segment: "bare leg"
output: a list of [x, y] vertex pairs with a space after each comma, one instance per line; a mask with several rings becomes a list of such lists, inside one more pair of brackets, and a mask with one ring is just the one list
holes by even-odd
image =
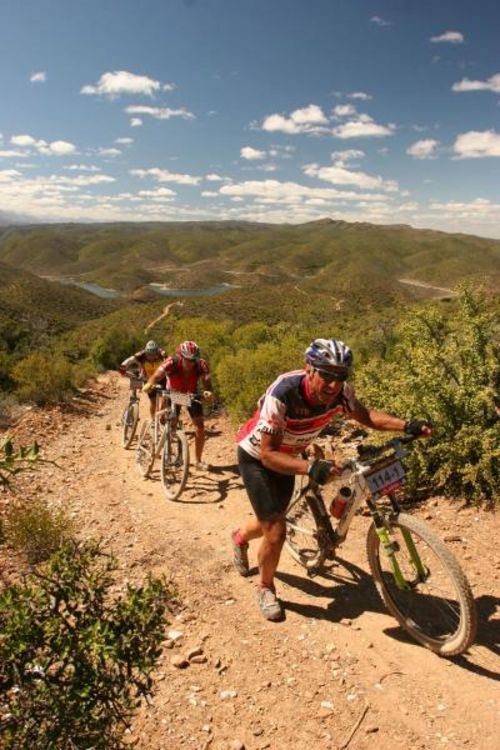
[[202, 458], [202, 454], [204, 446], [205, 441], [205, 437], [204, 422], [203, 417], [193, 417], [192, 420], [195, 427], [195, 447], [196, 461], [200, 462]]
[[150, 398], [149, 401], [149, 410], [151, 419], [153, 419], [155, 415], [156, 409], [156, 398]]
[[258, 561], [260, 576], [260, 586], [274, 589], [274, 577], [279, 561], [286, 534], [286, 522], [284, 516], [279, 516], [272, 520], [262, 521], [261, 526], [263, 534], [263, 538], [258, 551]]
[[252, 540], [259, 538], [263, 536], [263, 532], [262, 528], [261, 523], [256, 517], [252, 517], [241, 526], [239, 527], [239, 531], [242, 543], [247, 543]]

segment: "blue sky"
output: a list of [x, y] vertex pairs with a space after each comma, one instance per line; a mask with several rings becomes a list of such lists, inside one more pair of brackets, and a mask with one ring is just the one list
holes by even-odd
[[491, 0], [193, 0], [1, 0], [0, 17], [0, 212], [40, 221], [190, 220], [229, 219], [298, 223], [324, 217], [386, 224], [399, 223], [500, 238], [500, 3]]

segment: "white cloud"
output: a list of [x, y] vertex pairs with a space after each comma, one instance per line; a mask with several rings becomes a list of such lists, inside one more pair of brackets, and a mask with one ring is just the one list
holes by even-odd
[[296, 150], [294, 146], [288, 145], [272, 145], [268, 152], [272, 158], [277, 158], [288, 159], [292, 158]]
[[122, 155], [123, 152], [119, 149], [115, 148], [106, 148], [102, 147], [98, 149], [98, 153], [100, 156], [107, 157], [112, 157], [112, 158], [117, 156]]
[[391, 26], [392, 22], [388, 21], [381, 17], [377, 15], [370, 17], [370, 22], [380, 27], [384, 27]]
[[318, 188], [301, 185], [293, 182], [282, 182], [275, 180], [268, 179], [261, 181], [249, 181], [221, 187], [219, 193], [225, 196], [254, 198], [260, 202], [269, 204], [282, 203], [293, 205], [299, 204], [305, 199], [323, 199], [331, 201], [358, 201], [362, 199], [367, 201], [384, 200], [385, 196], [374, 194], [363, 194], [349, 191], [340, 191], [333, 188]]
[[28, 153], [11, 149], [6, 149], [4, 150], [0, 150], [0, 158], [28, 158]]
[[17, 146], [25, 147], [29, 147], [34, 146], [38, 143], [45, 145], [45, 141], [36, 141], [32, 136], [25, 134], [20, 135], [15, 135], [10, 138], [10, 143]]
[[129, 137], [120, 137], [115, 139], [115, 143], [121, 145], [131, 145], [134, 141], [134, 139]]
[[346, 95], [347, 97], [348, 98], [358, 100], [367, 101], [372, 99], [373, 97], [365, 92], [359, 91], [358, 92], [354, 92]]
[[74, 171], [93, 172], [97, 172], [102, 171], [100, 167], [94, 165], [76, 164], [71, 164], [63, 167], [65, 170]]
[[13, 178], [20, 177], [21, 173], [16, 170], [8, 169], [10, 170], [0, 170], [0, 182], [8, 182], [12, 181]]
[[338, 138], [344, 139], [364, 137], [383, 137], [393, 135], [396, 127], [392, 124], [384, 125], [377, 124], [370, 115], [360, 114], [359, 116], [336, 127], [332, 130], [332, 134]]
[[63, 156], [76, 153], [78, 152], [75, 145], [67, 141], [59, 140], [48, 143], [43, 140], [37, 140], [30, 135], [27, 134], [13, 135], [10, 140], [11, 144], [24, 148], [37, 150], [40, 154], [47, 155]]
[[268, 132], [284, 132], [290, 134], [310, 133], [325, 132], [323, 126], [327, 124], [328, 120], [319, 106], [312, 104], [309, 106], [295, 110], [288, 117], [280, 114], [272, 114], [266, 117], [262, 124], [262, 129]]
[[389, 192], [396, 192], [398, 189], [398, 182], [391, 180], [385, 181], [379, 176], [373, 176], [360, 171], [347, 170], [340, 162], [332, 166], [322, 167], [317, 164], [312, 164], [306, 165], [303, 169], [304, 173], [310, 177], [315, 177], [324, 181], [339, 185], [348, 185], [367, 190], [383, 190]]
[[216, 173], [206, 174], [205, 179], [208, 181], [215, 182], [222, 181], [225, 179]]
[[438, 157], [436, 152], [439, 142], [433, 139], [423, 139], [412, 144], [406, 151], [408, 155], [416, 159], [433, 159]]
[[170, 200], [176, 195], [175, 191], [162, 187], [155, 190], [142, 190], [138, 192], [139, 196], [157, 200]]
[[475, 80], [471, 80], [467, 78], [462, 79], [461, 81], [453, 84], [452, 91], [456, 92], [485, 91], [490, 91], [496, 93], [500, 93], [500, 72], [488, 78], [486, 81]]
[[471, 131], [458, 135], [452, 147], [457, 159], [475, 158], [500, 157], [500, 134], [493, 130], [486, 131]]
[[184, 107], [176, 109], [137, 105], [130, 105], [125, 108], [125, 113], [133, 115], [148, 115], [156, 119], [163, 120], [167, 120], [173, 117], [180, 117], [187, 120], [195, 119], [195, 115], [185, 108]]
[[136, 176], [143, 179], [149, 176], [161, 183], [166, 182], [172, 182], [185, 185], [198, 185], [202, 179], [201, 177], [184, 174], [171, 173], [170, 171], [158, 168], [152, 168], [148, 169], [133, 169], [128, 172], [133, 176]]
[[447, 31], [442, 34], [438, 36], [434, 36], [430, 38], [430, 41], [434, 43], [443, 43], [462, 44], [464, 41], [464, 37], [461, 32], [453, 31]]
[[339, 105], [335, 106], [333, 112], [335, 116], [340, 117], [345, 117], [357, 114], [356, 113], [356, 109], [353, 105], [349, 104], [345, 104], [343, 105]]
[[125, 71], [113, 71], [104, 73], [95, 85], [86, 85], [81, 88], [80, 93], [86, 95], [100, 95], [112, 98], [116, 98], [123, 95], [136, 95], [141, 94], [146, 96], [153, 97], [156, 92], [162, 90], [173, 90], [173, 84], [163, 84], [159, 81], [142, 75], [138, 75]]
[[46, 155], [64, 156], [77, 153], [77, 150], [75, 145], [69, 142], [61, 140], [59, 140], [40, 147], [39, 150], [40, 152]]
[[135, 128], [136, 127], [141, 127], [143, 123], [143, 121], [142, 119], [137, 117], [133, 117], [130, 121], [130, 126]]
[[42, 83], [46, 82], [46, 73], [43, 71], [33, 73], [30, 77], [30, 82], [35, 83], [39, 82]]
[[335, 151], [331, 153], [331, 157], [335, 163], [339, 164], [343, 164], [349, 161], [355, 160], [359, 160], [365, 156], [365, 152], [361, 150], [351, 149], [345, 149], [347, 150]]
[[249, 160], [261, 160], [266, 158], [266, 151], [255, 149], [249, 146], [245, 146], [240, 149], [240, 155], [242, 159]]
[[218, 192], [216, 191], [202, 191], [201, 196], [204, 197], [216, 197], [218, 196]]

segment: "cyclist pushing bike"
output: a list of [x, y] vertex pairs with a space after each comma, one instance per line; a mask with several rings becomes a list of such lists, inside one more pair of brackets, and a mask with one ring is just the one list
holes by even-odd
[[[212, 387], [210, 371], [206, 360], [202, 358], [198, 345], [192, 341], [184, 341], [178, 347], [175, 355], [168, 357], [149, 378], [143, 387], [143, 391], [148, 393], [153, 392], [153, 386], [168, 378], [167, 386], [170, 390], [185, 393], [198, 393], [198, 383], [201, 379], [203, 386], [203, 398], [209, 401], [212, 397]], [[201, 460], [205, 441], [205, 434], [203, 413], [201, 401], [196, 399], [188, 409], [192, 421], [195, 428], [195, 447], [196, 461], [195, 468], [200, 471], [205, 471], [209, 469], [209, 465]], [[181, 407], [177, 407], [178, 412]]]
[[258, 586], [258, 602], [262, 615], [269, 620], [281, 619], [282, 608], [275, 591], [274, 580], [286, 534], [286, 511], [292, 496], [296, 475], [307, 475], [319, 486], [328, 483], [341, 473], [333, 462], [320, 459], [304, 459], [301, 455], [333, 418], [338, 415], [354, 419], [364, 426], [379, 430], [404, 432], [417, 436], [429, 436], [432, 428], [427, 421], [414, 419], [406, 420], [369, 408], [356, 399], [353, 387], [348, 381], [353, 361], [352, 351], [340, 340], [318, 338], [310, 344], [305, 353], [305, 368], [280, 375], [269, 387], [259, 401], [257, 411], [238, 433], [238, 460], [241, 475], [255, 515], [231, 534], [235, 568], [242, 576], [249, 574], [248, 547], [251, 540], [261, 538], [258, 556], [260, 578]]
[[[143, 349], [123, 361], [119, 368], [119, 372], [125, 376], [127, 372], [138, 373], [146, 380], [154, 374], [160, 365], [166, 358], [166, 352], [153, 340], [149, 340]], [[150, 416], [154, 418], [156, 406], [155, 393], [150, 394]]]

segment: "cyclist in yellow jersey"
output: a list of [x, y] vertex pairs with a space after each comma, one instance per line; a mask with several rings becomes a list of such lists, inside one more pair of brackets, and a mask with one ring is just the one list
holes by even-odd
[[[154, 340], [150, 340], [143, 349], [123, 361], [119, 368], [119, 372], [124, 376], [127, 370], [139, 370], [143, 378], [147, 381], [156, 371], [160, 365], [166, 358], [166, 353]], [[154, 418], [156, 407], [156, 400], [155, 391], [147, 393], [150, 400], [150, 416]], [[164, 386], [165, 380], [163, 383], [157, 383]]]

